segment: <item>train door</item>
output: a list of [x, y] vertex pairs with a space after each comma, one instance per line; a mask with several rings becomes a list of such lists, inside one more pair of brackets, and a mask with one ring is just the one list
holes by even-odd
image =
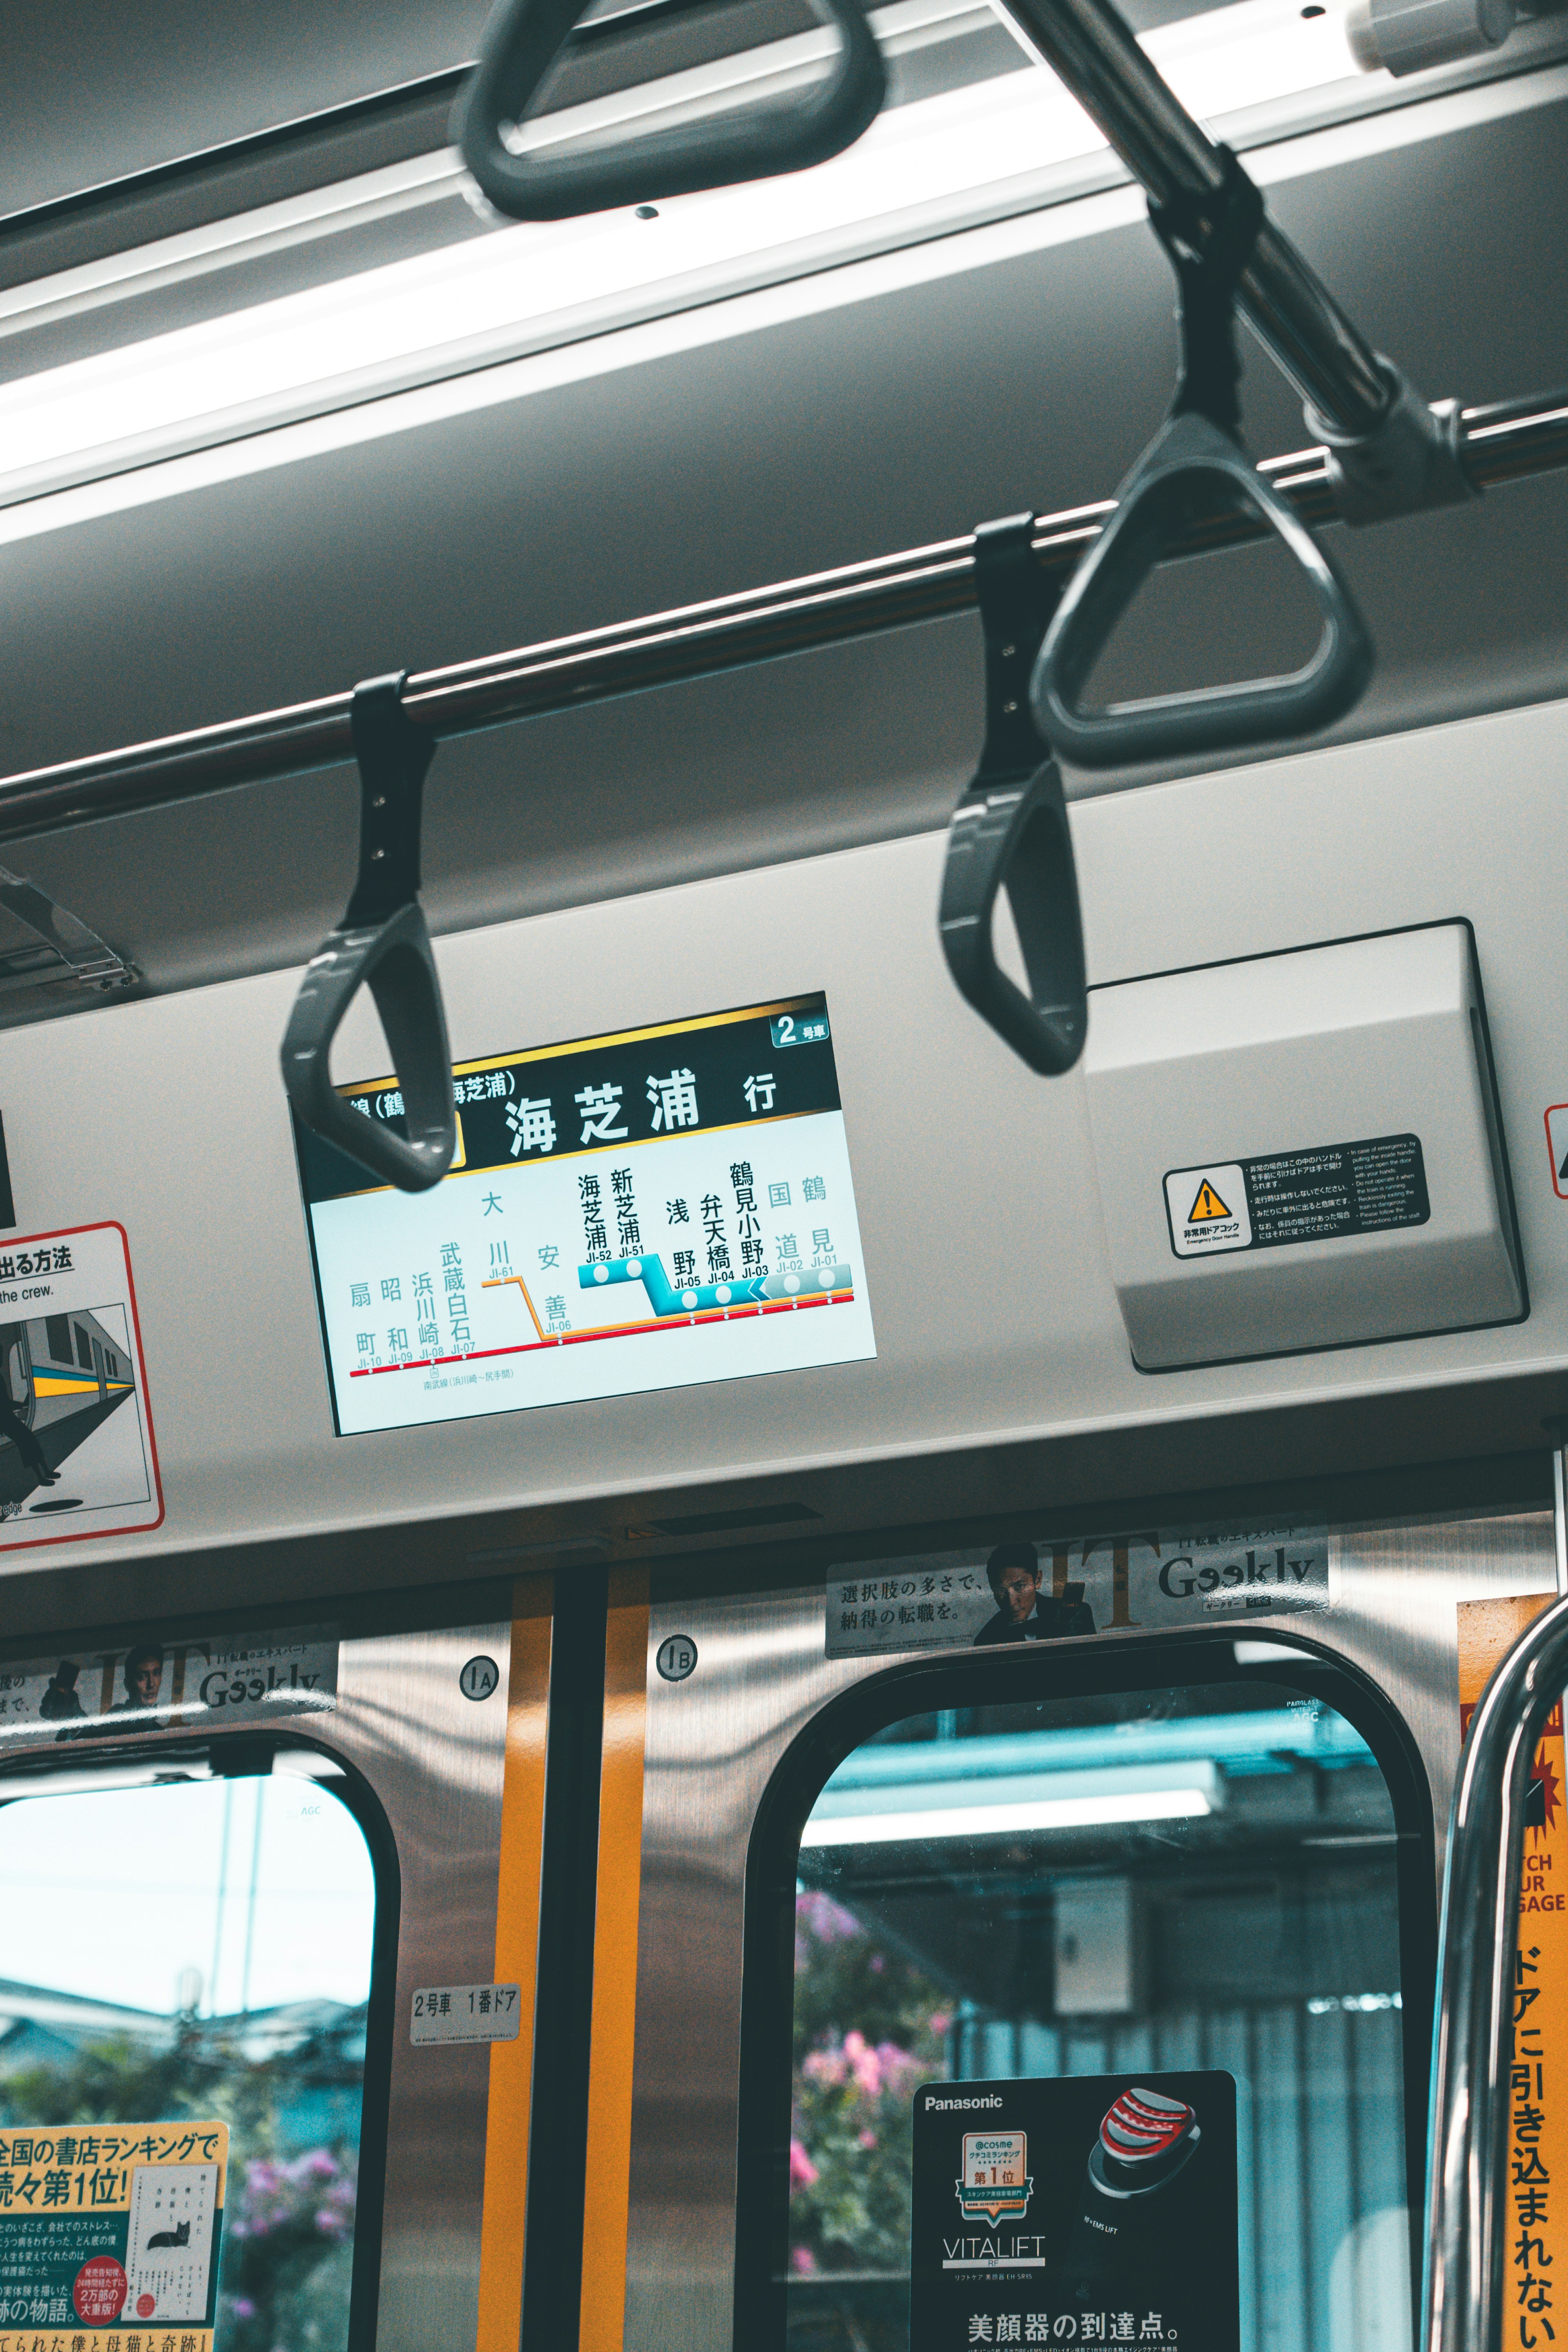
[[[595, 2352], [765, 2346], [772, 2352], [966, 2352], [1004, 2345], [1180, 2347], [1193, 2336], [1256, 2352], [1394, 2352], [1411, 2340], [1420, 2242], [1439, 1868], [1459, 1743], [1458, 1654], [1464, 1604], [1554, 1589], [1551, 1515], [1522, 1500], [1446, 1518], [1349, 1519], [1328, 1531], [1328, 1573], [1311, 1606], [1215, 1615], [1197, 1575], [1189, 1622], [1157, 1626], [1141, 1601], [1137, 1538], [1094, 1539], [1107, 1573], [1085, 1602], [1072, 1577], [1046, 1638], [1005, 1639], [1001, 1603], [984, 1641], [834, 1651], [826, 1611], [855, 1574], [875, 1619], [943, 1574], [1032, 1549], [1050, 1588], [1052, 1548], [1005, 1528], [943, 1528], [928, 1551], [860, 1549], [847, 1564], [800, 1548], [793, 1579], [734, 1558], [661, 1568], [650, 1612], [625, 2275], [583, 2273]], [[1122, 2215], [1115, 2169], [1152, 2116], [1180, 2155], [1205, 2139], [1204, 2206], [1133, 2288], [1087, 2232]], [[999, 2134], [1021, 2205], [994, 2197]]]
[[5, 1372], [10, 1399], [18, 1418], [31, 1427], [35, 1416], [36, 1402], [32, 1383], [32, 1364], [26, 1323], [10, 1326], [5, 1357]]
[[99, 1401], [100, 1404], [106, 1402], [108, 1391], [108, 1376], [103, 1345], [95, 1335], [91, 1339], [92, 1370], [99, 1384]]
[[529, 2150], [543, 1775], [552, 1634], [548, 1581], [468, 1589], [487, 1607], [453, 1625], [450, 1600], [356, 1611], [350, 1624], [157, 1625], [0, 1663], [0, 1914], [7, 1922], [0, 2012], [0, 2352], [118, 2326], [123, 2352], [369, 2352], [376, 2343], [509, 2352], [517, 2345]]

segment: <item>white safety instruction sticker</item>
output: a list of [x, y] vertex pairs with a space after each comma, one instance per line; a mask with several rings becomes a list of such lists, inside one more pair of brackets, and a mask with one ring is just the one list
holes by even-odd
[[521, 1990], [517, 1984], [485, 1983], [416, 1990], [412, 2001], [411, 2039], [416, 2046], [447, 2043], [484, 2042], [516, 2040], [521, 2026]]
[[1243, 1162], [1215, 1161], [1169, 1171], [1163, 1181], [1172, 1251], [1183, 1259], [1324, 1240], [1426, 1223], [1431, 1216], [1421, 1143], [1415, 1134], [1401, 1134], [1267, 1155]]
[[156, 1528], [163, 1508], [126, 1234], [118, 1222], [30, 1234], [0, 1246], [0, 1550]]

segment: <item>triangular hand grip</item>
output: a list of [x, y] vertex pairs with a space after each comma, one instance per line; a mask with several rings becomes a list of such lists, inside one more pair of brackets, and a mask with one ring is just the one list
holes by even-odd
[[[307, 968], [283, 1040], [281, 1060], [286, 1092], [300, 1122], [378, 1178], [411, 1193], [430, 1189], [447, 1172], [456, 1152], [457, 1132], [447, 1029], [426, 923], [417, 898], [421, 792], [435, 744], [411, 723], [402, 707], [401, 675], [359, 687], [353, 699], [353, 731], [363, 786], [360, 876], [342, 920]], [[355, 1111], [333, 1087], [330, 1073], [331, 1045], [361, 984], [367, 985], [380, 1018], [399, 1082], [407, 1140], [376, 1118]]]
[[[1074, 575], [1046, 638], [1033, 677], [1030, 695], [1038, 725], [1060, 754], [1081, 767], [1110, 767], [1309, 734], [1327, 726], [1355, 704], [1372, 672], [1372, 642], [1338, 570], [1280, 493], [1254, 467], [1240, 446], [1200, 412], [1187, 411], [1168, 419], [1119, 492], [1116, 511]], [[1084, 684], [1142, 583], [1174, 543], [1217, 505], [1257, 514], [1294, 557], [1322, 618], [1321, 640], [1310, 662], [1294, 673], [1092, 709], [1079, 701]]]
[[514, 153], [502, 138], [503, 127], [521, 126], [569, 34], [586, 10], [588, 0], [500, 0], [486, 29], [480, 58], [453, 114], [453, 135], [468, 170], [494, 207], [516, 220], [559, 220], [801, 170], [837, 154], [860, 136], [881, 109], [887, 79], [879, 48], [857, 0], [816, 0], [840, 34], [838, 55], [826, 79], [805, 94], [589, 148]]
[[[1085, 965], [1078, 887], [1066, 806], [1057, 764], [1047, 760], [1030, 779], [986, 785], [978, 779], [952, 818], [938, 921], [948, 964], [961, 992], [1033, 1070], [1046, 1076], [1062, 1075], [1077, 1063], [1088, 1034]], [[1026, 996], [996, 964], [992, 940], [994, 904], [1002, 887], [1007, 891], [1029, 983]]]

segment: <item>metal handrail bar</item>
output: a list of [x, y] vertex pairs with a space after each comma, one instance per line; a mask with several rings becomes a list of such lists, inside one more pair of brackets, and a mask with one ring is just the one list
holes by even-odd
[[1498, 2339], [1508, 2228], [1508, 2153], [1522, 1839], [1527, 1786], [1537, 1741], [1568, 1680], [1568, 1599], [1560, 1599], [1523, 1633], [1490, 1681], [1470, 1726], [1453, 1806], [1445, 1881], [1429, 2137], [1430, 2178], [1424, 2289], [1424, 2352], [1489, 2352]]
[[[1099, 0], [997, 0], [1031, 46], [1073, 93], [1152, 198], [1161, 204], [1215, 196], [1225, 184], [1222, 152], [1182, 105], [1118, 12]], [[1383, 422], [1397, 394], [1397, 383], [1301, 256], [1273, 223], [1265, 217], [1237, 289], [1237, 299], [1260, 339], [1295, 386], [1330, 426], [1352, 437], [1370, 434]]]
[[[971, 609], [975, 604], [973, 538], [965, 536], [409, 677], [404, 694], [409, 718], [440, 740], [844, 642]], [[0, 842], [14, 841], [352, 761], [351, 690], [0, 780]], [[1568, 466], [1568, 389], [1464, 412], [1465, 470], [1477, 488], [1488, 488]], [[1032, 545], [1046, 573], [1065, 576], [1115, 509], [1112, 499], [1037, 519]], [[1322, 450], [1309, 449], [1265, 460], [1261, 467], [1310, 523], [1331, 522], [1337, 512]], [[1260, 536], [1257, 520], [1219, 509], [1195, 522], [1173, 555], [1199, 555]]]

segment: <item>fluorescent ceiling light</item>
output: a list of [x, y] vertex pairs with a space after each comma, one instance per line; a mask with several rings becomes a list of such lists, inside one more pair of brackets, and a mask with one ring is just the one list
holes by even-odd
[[1018, 1780], [1020, 1795], [1047, 1776], [1055, 1787], [1067, 1772], [1178, 1770], [1183, 1778], [1222, 1760], [1228, 1775], [1287, 1769], [1285, 1759], [1298, 1755], [1331, 1767], [1369, 1763], [1372, 1752], [1351, 1725], [1330, 1707], [1316, 1712], [1301, 1707], [1057, 1730], [868, 1745], [855, 1751], [826, 1782], [824, 1798], [847, 1799], [850, 1791], [934, 1781]]
[[803, 1832], [802, 1848], [982, 1836], [1204, 1816], [1222, 1809], [1225, 1785], [1214, 1762], [1203, 1759], [1176, 1762], [1139, 1763], [1110, 1769], [1001, 1774], [978, 1786], [973, 1777], [852, 1789], [827, 1783]]
[[1043, 1798], [1002, 1804], [983, 1803], [896, 1812], [864, 1813], [809, 1820], [802, 1835], [801, 1849], [952, 1839], [1205, 1816], [1213, 1810], [1207, 1793], [1198, 1787]]
[[[808, 173], [668, 201], [650, 222], [625, 211], [548, 226], [522, 225], [19, 379], [0, 391], [0, 502], [12, 502], [700, 305], [1050, 202], [1070, 191], [1062, 177], [1104, 160], [1104, 141], [1055, 76], [1042, 69], [1011, 74], [886, 111], [851, 150]], [[1144, 44], [1190, 108], [1212, 121], [1363, 79], [1351, 56], [1342, 7], [1304, 18], [1297, 0], [1237, 0], [1150, 36]], [[811, 35], [661, 84], [658, 112], [647, 89], [620, 101], [629, 133], [706, 110], [740, 92], [749, 100], [800, 79], [822, 36]], [[538, 135], [554, 144], [574, 129], [610, 127], [608, 101], [550, 118]], [[900, 0], [878, 20], [910, 18], [908, 38], [942, 16], [936, 0]], [[84, 283], [67, 292], [54, 280], [31, 290], [45, 308], [102, 299]], [[439, 182], [425, 160], [416, 201]], [[21, 328], [27, 310], [12, 297], [11, 325]]]

